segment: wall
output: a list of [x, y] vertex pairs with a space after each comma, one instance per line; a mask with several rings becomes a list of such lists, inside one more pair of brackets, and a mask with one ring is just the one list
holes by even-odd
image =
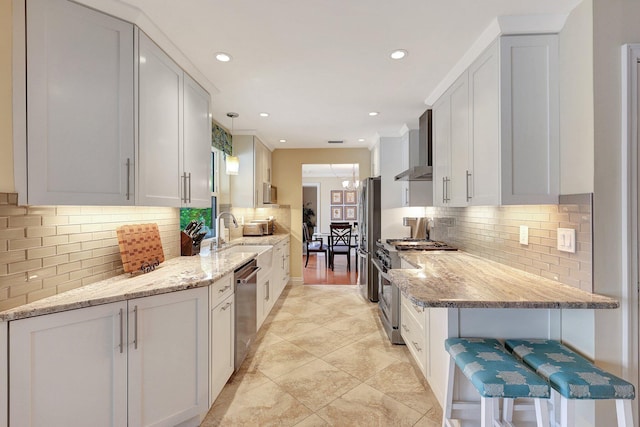
[[[621, 192], [621, 44], [640, 42], [640, 26], [637, 21], [640, 16], [640, 2], [629, 0], [591, 0], [593, 4], [594, 76], [594, 135], [595, 141], [594, 184], [594, 211], [597, 216], [594, 229], [594, 237], [599, 244], [595, 246], [594, 283], [596, 292], [619, 298], [622, 304], [629, 303], [624, 299], [623, 288], [628, 285], [622, 282], [622, 234], [628, 232], [621, 223], [623, 204]], [[610, 333], [614, 331], [622, 331], [621, 310], [601, 310], [596, 313], [596, 354], [603, 367], [617, 373], [627, 368], [635, 383], [637, 378], [634, 365], [637, 361], [625, 361], [622, 333]], [[606, 425], [605, 417], [612, 411], [612, 405], [602, 404], [598, 406], [596, 425]]]
[[12, 110], [12, 8], [12, 0], [0, 0], [0, 192], [11, 192], [15, 191], [13, 173], [13, 146], [12, 121], [13, 117]]
[[[591, 292], [592, 288], [592, 211], [590, 194], [572, 196], [563, 196], [560, 205], [508, 206], [497, 207], [493, 206], [458, 208], [427, 208], [425, 214], [435, 217], [431, 235], [432, 240], [442, 240], [467, 252], [541, 276]], [[576, 253], [559, 252], [556, 248], [557, 227], [576, 229]], [[529, 245], [523, 245], [519, 243], [519, 225], [529, 226]]]
[[17, 195], [0, 194], [0, 311], [11, 308], [123, 273], [115, 229], [123, 224], [156, 222], [159, 226], [165, 259], [180, 256], [179, 221], [179, 208], [126, 207], [30, 206], [16, 206]]
[[359, 163], [359, 174], [361, 178], [370, 176], [370, 168], [371, 162], [369, 149], [363, 148], [354, 149], [346, 148], [329, 148], [327, 149], [276, 149], [272, 154], [273, 183], [278, 189], [279, 203], [291, 205], [291, 274], [292, 280], [302, 280], [302, 227], [295, 224], [302, 224], [302, 164], [343, 163]]

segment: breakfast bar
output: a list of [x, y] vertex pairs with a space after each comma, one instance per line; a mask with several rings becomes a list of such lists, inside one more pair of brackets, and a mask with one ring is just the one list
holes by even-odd
[[[435, 251], [427, 253], [409, 252], [400, 254], [404, 268], [389, 270], [391, 282], [399, 288], [401, 293], [401, 332], [407, 347], [424, 374], [443, 408], [447, 378], [448, 355], [444, 347], [444, 341], [451, 337], [485, 337], [501, 339], [536, 338], [563, 340], [563, 315], [567, 310], [573, 313], [582, 312], [587, 320], [594, 309], [615, 309], [620, 306], [617, 300], [576, 288], [461, 251]], [[471, 385], [462, 380], [455, 385], [461, 398], [473, 400], [476, 394]], [[583, 342], [592, 343], [595, 338], [587, 336]]]

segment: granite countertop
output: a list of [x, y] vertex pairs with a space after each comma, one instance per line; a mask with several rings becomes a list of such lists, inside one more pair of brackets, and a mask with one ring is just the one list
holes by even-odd
[[240, 252], [228, 253], [224, 249], [244, 244], [274, 245], [288, 238], [288, 233], [261, 237], [245, 237], [233, 240], [208, 254], [188, 257], [178, 257], [167, 260], [151, 273], [131, 275], [127, 273], [94, 283], [8, 310], [0, 312], [0, 321], [8, 321], [99, 305], [199, 287], [208, 286], [257, 255], [253, 253]]
[[403, 294], [409, 298], [417, 305], [425, 307], [464, 308], [551, 308], [574, 309], [610, 309], [620, 307], [617, 300], [601, 295], [589, 293], [579, 289], [489, 260], [463, 252], [429, 251], [431, 252], [406, 252], [399, 255], [418, 269], [395, 269], [389, 270], [391, 281], [398, 286]]

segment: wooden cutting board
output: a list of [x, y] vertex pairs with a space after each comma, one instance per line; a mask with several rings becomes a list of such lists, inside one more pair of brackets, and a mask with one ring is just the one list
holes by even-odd
[[139, 271], [146, 272], [151, 271], [164, 260], [164, 255], [158, 227], [154, 222], [149, 224], [142, 224], [124, 225], [117, 228], [117, 232], [118, 242], [124, 270], [126, 272], [134, 272]]

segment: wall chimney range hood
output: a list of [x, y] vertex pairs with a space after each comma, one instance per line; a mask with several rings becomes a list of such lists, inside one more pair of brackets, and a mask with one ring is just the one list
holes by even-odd
[[433, 177], [432, 156], [432, 110], [428, 109], [419, 117], [419, 134], [418, 141], [414, 142], [409, 139], [409, 159], [410, 163], [416, 162], [407, 169], [394, 177], [395, 181], [432, 181]]

